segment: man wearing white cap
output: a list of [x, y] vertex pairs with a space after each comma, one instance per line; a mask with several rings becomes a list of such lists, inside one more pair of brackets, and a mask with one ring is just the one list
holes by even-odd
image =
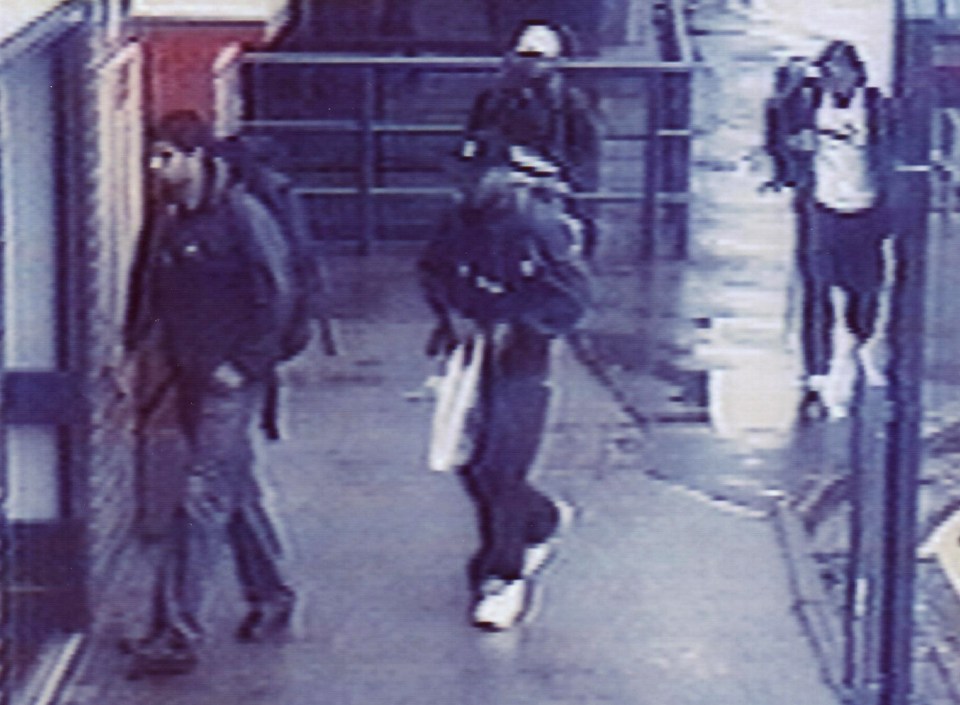
[[[547, 22], [531, 21], [521, 25], [505, 58], [503, 72], [495, 84], [481, 93], [473, 103], [460, 156], [480, 169], [495, 165], [518, 165], [518, 160], [529, 162], [533, 160], [553, 165], [576, 192], [596, 189], [598, 177], [599, 140], [594, 107], [584, 93], [568, 83], [557, 69], [557, 59], [571, 54], [571, 39], [562, 29]], [[593, 225], [587, 221], [587, 231], [592, 232]], [[594, 238], [588, 233], [588, 248]]]

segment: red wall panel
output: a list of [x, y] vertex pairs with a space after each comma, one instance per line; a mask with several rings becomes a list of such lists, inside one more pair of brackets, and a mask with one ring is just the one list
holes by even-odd
[[147, 118], [153, 121], [171, 110], [194, 109], [212, 122], [214, 118], [214, 94], [213, 69], [216, 58], [226, 46], [238, 42], [252, 49], [263, 45], [266, 33], [265, 27], [252, 25], [234, 26], [191, 25], [182, 24], [144, 28], [138, 32], [146, 51]]

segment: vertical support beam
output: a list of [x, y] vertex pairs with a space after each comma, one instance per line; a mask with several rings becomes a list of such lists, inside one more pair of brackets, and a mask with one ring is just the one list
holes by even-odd
[[[665, 73], [662, 79], [664, 101], [659, 138], [661, 142], [660, 156], [662, 160], [660, 190], [665, 198], [689, 194], [689, 170], [690, 148], [689, 138], [690, 118], [690, 97], [691, 77], [689, 71]], [[667, 200], [659, 204], [660, 234], [667, 256], [676, 259], [685, 259], [688, 254], [688, 203]]]
[[898, 6], [894, 100], [897, 112], [892, 142], [894, 164], [888, 197], [891, 212], [896, 268], [892, 287], [889, 328], [886, 333], [891, 353], [889, 368], [890, 384], [885, 395], [874, 389], [861, 389], [851, 444], [854, 485], [851, 531], [851, 562], [848, 572], [844, 684], [854, 705], [908, 705], [911, 701], [912, 646], [918, 479], [919, 475], [924, 343], [923, 334], [929, 186], [932, 23], [908, 23]]
[[917, 508], [923, 383], [925, 270], [930, 189], [929, 184], [933, 26], [929, 21], [908, 23], [901, 6], [897, 7], [895, 97], [897, 114], [893, 144], [895, 166], [888, 198], [893, 225], [896, 266], [892, 290], [890, 322], [887, 334], [891, 351], [890, 382], [885, 399], [874, 390], [863, 390], [853, 441], [854, 472], [857, 483], [851, 541], [853, 562], [848, 590], [849, 625], [845, 684], [855, 705], [908, 705], [911, 701], [912, 648]]
[[933, 22], [908, 22], [901, 2], [897, 4], [895, 96], [900, 109], [896, 147], [897, 168], [892, 193], [896, 231], [895, 249], [897, 261], [896, 282], [893, 293], [890, 336], [892, 351], [890, 396], [894, 411], [887, 433], [885, 479], [884, 572], [881, 597], [877, 660], [881, 683], [880, 705], [906, 705], [910, 702], [918, 481], [921, 447], [922, 394], [924, 343], [924, 301], [929, 192], [929, 141], [933, 80], [932, 72]]
[[664, 98], [663, 77], [661, 72], [655, 71], [648, 74], [643, 74], [646, 85], [647, 107], [646, 114], [646, 129], [644, 133], [647, 138], [644, 161], [643, 198], [641, 213], [640, 235], [642, 239], [639, 250], [641, 258], [648, 259], [655, 256], [660, 233], [659, 220], [659, 205], [657, 199], [660, 180], [660, 167], [662, 155], [660, 132]]
[[[14, 644], [15, 627], [11, 607], [11, 592], [13, 572], [13, 533], [10, 521], [3, 521], [0, 525], [0, 643], [7, 645]], [[0, 118], [0, 238], [4, 241], [10, 237], [10, 226], [5, 205], [7, 197], [6, 152], [10, 147], [11, 137], [4, 122]], [[5, 357], [7, 328], [4, 278], [7, 270], [6, 247], [0, 247], [0, 380], [5, 373], [7, 365]], [[9, 507], [9, 476], [6, 424], [0, 424], [0, 507]], [[0, 653], [0, 703], [9, 703], [12, 699], [12, 686], [13, 654], [11, 648], [4, 648]]]
[[375, 213], [372, 192], [374, 186], [376, 166], [376, 146], [373, 128], [376, 100], [376, 83], [378, 76], [376, 68], [372, 66], [364, 66], [361, 70], [361, 86], [362, 90], [360, 112], [360, 162], [359, 185], [360, 235], [359, 253], [365, 255], [370, 253], [374, 239]]

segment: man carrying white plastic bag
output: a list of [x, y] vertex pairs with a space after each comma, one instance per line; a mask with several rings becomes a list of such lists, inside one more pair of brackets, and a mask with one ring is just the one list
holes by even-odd
[[431, 470], [442, 472], [450, 471], [467, 462], [473, 447], [468, 438], [468, 415], [476, 408], [485, 343], [485, 337], [478, 334], [470, 340], [456, 347], [446, 360], [445, 375], [436, 381], [436, 403], [431, 430], [431, 439], [428, 464]]
[[537, 454], [546, 419], [549, 400], [548, 373], [552, 339], [571, 330], [586, 312], [589, 300], [588, 276], [579, 256], [580, 244], [577, 223], [565, 210], [560, 172], [543, 160], [489, 169], [450, 215], [418, 264], [427, 298], [439, 319], [427, 349], [430, 355], [448, 354], [448, 373], [440, 384], [431, 445], [430, 466], [437, 470], [455, 466], [476, 507], [481, 544], [467, 568], [473, 598], [471, 620], [477, 627], [500, 631], [516, 624], [529, 604], [530, 580], [551, 555], [551, 539], [572, 511], [565, 503], [545, 496], [528, 482], [528, 475]]

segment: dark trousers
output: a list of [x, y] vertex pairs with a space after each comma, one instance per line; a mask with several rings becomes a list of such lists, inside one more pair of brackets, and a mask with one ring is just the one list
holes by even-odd
[[481, 544], [469, 567], [469, 577], [474, 588], [487, 576], [512, 580], [521, 577], [525, 549], [528, 545], [543, 542], [557, 529], [558, 517], [554, 503], [528, 483], [528, 475], [537, 454], [545, 424], [550, 396], [547, 381], [549, 369], [550, 338], [525, 327], [516, 326], [509, 332], [505, 341], [489, 350], [481, 385], [480, 418], [475, 434], [477, 445], [470, 462], [461, 470], [461, 477], [476, 507]]
[[806, 375], [824, 375], [828, 373], [833, 350], [833, 332], [835, 315], [831, 294], [831, 287], [838, 287], [846, 295], [846, 305], [843, 313], [845, 325], [858, 342], [864, 342], [874, 335], [884, 271], [882, 243], [887, 231], [883, 207], [877, 207], [849, 214], [836, 212], [812, 201], [806, 192], [798, 192], [794, 203], [797, 219], [797, 264], [802, 287], [802, 343]]

